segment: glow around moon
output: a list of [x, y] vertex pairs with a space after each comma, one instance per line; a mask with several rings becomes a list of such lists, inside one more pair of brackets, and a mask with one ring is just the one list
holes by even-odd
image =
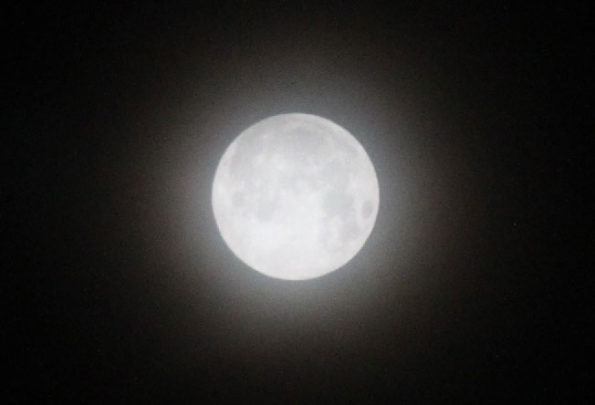
[[220, 160], [213, 183], [212, 202], [215, 219], [220, 232], [231, 251], [248, 266], [270, 277], [291, 280], [299, 280], [315, 278], [336, 270], [352, 259], [361, 249], [374, 227], [379, 207], [379, 187], [374, 167], [364, 149], [349, 132], [329, 120], [313, 115], [295, 113], [272, 116], [253, 125], [241, 133], [229, 146]]

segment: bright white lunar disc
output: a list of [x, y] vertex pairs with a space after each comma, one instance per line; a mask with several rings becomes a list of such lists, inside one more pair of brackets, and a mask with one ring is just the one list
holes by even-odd
[[379, 205], [379, 187], [374, 167], [363, 147], [349, 132], [329, 120], [313, 115], [293, 113], [269, 117], [244, 130], [229, 146], [219, 162], [213, 183], [212, 202], [216, 223], [225, 242], [238, 258], [253, 269], [271, 277], [289, 280], [301, 280], [319, 277], [338, 269], [352, 259], [360, 250], [369, 236], [375, 223]]

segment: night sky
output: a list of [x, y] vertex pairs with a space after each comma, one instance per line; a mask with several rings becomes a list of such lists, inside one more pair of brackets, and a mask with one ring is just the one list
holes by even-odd
[[[579, 224], [592, 224], [587, 183], [594, 173], [586, 166], [592, 99], [587, 89], [593, 45], [585, 45], [593, 9], [587, 5], [534, 6], [505, 0], [460, 9], [445, 1], [438, 6], [420, 2], [242, 1], [187, 2], [179, 5], [150, 1], [89, 4], [11, 6], [5, 12], [4, 136], [0, 218], [5, 237], [2, 277], [8, 315], [3, 322], [6, 403], [229, 403], [437, 403], [533, 403], [565, 401], [569, 394], [585, 402], [592, 389], [593, 372], [587, 372], [587, 319], [575, 309], [589, 298], [586, 258], [593, 247], [592, 232], [579, 234]], [[233, 256], [218, 233], [211, 207], [211, 186], [217, 164], [227, 145], [245, 128], [268, 116], [294, 111], [324, 116], [349, 130], [367, 150], [379, 178], [381, 201], [376, 226], [362, 251], [342, 269], [318, 279], [296, 282], [272, 279], [253, 271]]]

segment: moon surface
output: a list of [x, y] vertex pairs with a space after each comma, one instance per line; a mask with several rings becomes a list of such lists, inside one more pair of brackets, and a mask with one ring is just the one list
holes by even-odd
[[256, 123], [245, 130], [229, 145], [220, 160], [214, 179], [212, 193], [212, 205], [217, 226], [226, 244], [237, 257], [251, 268], [270, 277], [288, 280], [303, 280], [319, 277], [342, 267], [360, 251], [374, 227], [379, 207], [379, 186], [373, 165], [363, 147], [347, 130], [327, 119], [310, 114], [293, 113], [272, 116]]

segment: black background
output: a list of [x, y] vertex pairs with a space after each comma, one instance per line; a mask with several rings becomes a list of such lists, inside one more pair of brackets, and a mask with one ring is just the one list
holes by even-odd
[[[4, 109], [8, 114], [3, 151], [2, 221], [7, 239], [4, 271], [8, 316], [5, 323], [8, 402], [229, 402], [397, 403], [401, 401], [460, 403], [561, 401], [571, 394], [586, 402], [588, 392], [586, 323], [576, 307], [589, 297], [585, 265], [592, 234], [576, 234], [580, 223], [589, 224], [586, 181], [593, 175], [586, 165], [591, 103], [584, 73], [589, 71], [588, 23], [593, 13], [588, 3], [538, 7], [505, 0], [460, 8], [446, 1], [437, 6], [419, 2], [287, 2], [216, 1], [173, 4], [154, 2], [18, 6], [7, 9]], [[381, 191], [381, 206], [375, 230], [359, 255], [341, 270], [314, 281], [286, 282], [261, 276], [234, 258], [218, 235], [210, 204], [210, 187], [220, 155], [240, 130], [269, 115], [302, 111], [327, 117], [346, 128], [360, 140], [377, 168]]]

